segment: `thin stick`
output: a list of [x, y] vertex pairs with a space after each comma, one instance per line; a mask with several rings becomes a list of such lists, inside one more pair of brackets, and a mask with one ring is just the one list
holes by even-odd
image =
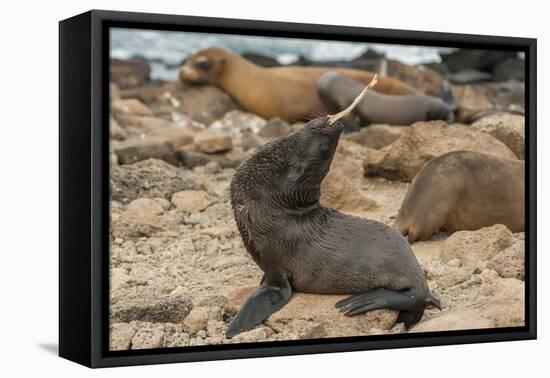
[[376, 85], [378, 76], [376, 73], [373, 78], [369, 84], [365, 88], [355, 99], [350, 106], [338, 113], [333, 115], [328, 115], [328, 121], [329, 125], [332, 125], [341, 119], [349, 115], [354, 109], [357, 105], [364, 97], [369, 90]]

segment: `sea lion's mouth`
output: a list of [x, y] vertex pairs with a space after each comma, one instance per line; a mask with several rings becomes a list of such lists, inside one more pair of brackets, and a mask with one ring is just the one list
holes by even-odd
[[348, 116], [355, 108], [364, 97], [369, 90], [376, 85], [378, 76], [376, 73], [371, 81], [355, 99], [347, 108], [333, 115], [328, 115], [328, 125], [332, 126], [338, 123], [339, 120]]

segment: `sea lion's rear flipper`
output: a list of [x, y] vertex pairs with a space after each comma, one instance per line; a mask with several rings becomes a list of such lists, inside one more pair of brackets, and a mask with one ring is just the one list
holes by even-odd
[[279, 286], [269, 285], [265, 280], [262, 284], [245, 303], [231, 322], [225, 335], [228, 339], [240, 333], [251, 329], [269, 316], [283, 307], [289, 300], [291, 296], [292, 290], [288, 281], [284, 281], [283, 285]]
[[344, 299], [336, 303], [336, 307], [340, 309], [345, 315], [350, 316], [378, 309], [386, 309], [399, 310], [400, 312], [397, 322], [404, 322], [407, 329], [419, 321], [422, 317], [426, 304], [424, 300], [408, 291], [402, 292], [394, 291], [382, 288], [379, 288], [368, 291], [367, 293], [355, 295]]
[[378, 288], [369, 291], [366, 293], [354, 295], [344, 299], [336, 303], [336, 308], [339, 308], [341, 312], [349, 316], [370, 311], [372, 310], [384, 308], [398, 310], [408, 310], [415, 306], [418, 301], [414, 296], [403, 293], [382, 288]]

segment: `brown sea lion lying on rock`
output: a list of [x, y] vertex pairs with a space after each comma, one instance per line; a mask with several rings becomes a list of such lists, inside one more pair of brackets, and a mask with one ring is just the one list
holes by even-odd
[[522, 232], [525, 228], [525, 161], [500, 158], [492, 155], [470, 151], [455, 151], [443, 155], [428, 162], [412, 181], [398, 214], [394, 227], [407, 236], [410, 243], [420, 240], [424, 240], [443, 227], [452, 230], [475, 230], [496, 224], [503, 224], [513, 232]]
[[[279, 117], [290, 122], [299, 121], [319, 115], [326, 114], [330, 111], [321, 100], [317, 92], [317, 83], [322, 74], [328, 71], [334, 71], [342, 75], [350, 77], [364, 85], [369, 83], [373, 78], [375, 74], [371, 72], [344, 68], [287, 66], [266, 68], [259, 66], [228, 50], [221, 48], [212, 47], [195, 53], [187, 60], [180, 70], [180, 79], [185, 82], [216, 85], [228, 93], [246, 110], [266, 118]], [[380, 93], [400, 95], [418, 93], [415, 89], [398, 80], [387, 77], [380, 77], [374, 89]]]

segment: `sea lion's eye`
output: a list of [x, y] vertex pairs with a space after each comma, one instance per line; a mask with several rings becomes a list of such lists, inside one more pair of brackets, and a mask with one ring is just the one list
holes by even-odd
[[321, 158], [325, 160], [329, 158], [331, 155], [331, 148], [329, 144], [322, 144], [320, 148], [320, 152]]
[[194, 63], [194, 67], [195, 67], [201, 70], [208, 71], [213, 67], [212, 62], [204, 60], [200, 60]]

